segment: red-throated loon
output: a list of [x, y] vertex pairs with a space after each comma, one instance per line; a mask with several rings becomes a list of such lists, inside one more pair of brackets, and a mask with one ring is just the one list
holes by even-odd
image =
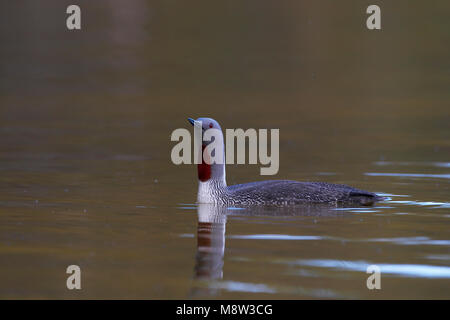
[[[202, 163], [198, 164], [198, 172], [199, 186], [197, 200], [198, 203], [210, 203], [226, 205], [241, 205], [245, 206], [252, 205], [290, 205], [312, 203], [349, 204], [371, 205], [375, 202], [382, 199], [374, 193], [354, 188], [346, 185], [321, 182], [303, 182], [287, 180], [270, 180], [227, 186], [226, 182], [225, 161], [219, 163], [207, 164], [202, 157]], [[220, 140], [215, 142], [224, 149], [222, 130], [218, 122], [210, 118], [199, 118], [195, 120], [188, 117], [188, 121], [193, 125], [202, 126], [202, 134], [209, 129], [218, 129], [221, 133], [214, 138]], [[209, 142], [204, 142], [202, 138], [202, 150], [205, 149]], [[221, 154], [226, 155], [223, 149]]]

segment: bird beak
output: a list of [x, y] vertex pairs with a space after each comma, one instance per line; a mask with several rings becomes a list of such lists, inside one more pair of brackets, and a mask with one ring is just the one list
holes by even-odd
[[195, 120], [191, 118], [186, 119], [194, 126], [195, 124]]

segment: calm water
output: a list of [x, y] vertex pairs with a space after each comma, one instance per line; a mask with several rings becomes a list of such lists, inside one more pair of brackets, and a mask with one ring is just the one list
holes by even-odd
[[[369, 32], [365, 27], [365, 6], [358, 1], [350, 1], [344, 6], [328, 0], [302, 4], [297, 1], [259, 1], [222, 3], [173, 1], [114, 1], [105, 2], [79, 1], [82, 12], [82, 31], [70, 32], [65, 29], [65, 1], [34, 1], [4, 2], [0, 6], [0, 298], [346, 298], [450, 298], [450, 69], [449, 60], [450, 6], [446, 0], [428, 4], [423, 1], [382, 2], [382, 31]], [[372, 207], [335, 208], [318, 206], [249, 209], [196, 206], [196, 167], [187, 165], [175, 166], [170, 162], [170, 133], [179, 126], [191, 129], [186, 117], [210, 116], [218, 120], [224, 128], [280, 128], [280, 172], [274, 177], [259, 176], [259, 165], [228, 165], [226, 178], [230, 184], [273, 178], [343, 183], [386, 195], [387, 200]], [[78, 264], [82, 271], [82, 291], [66, 290], [66, 266]], [[381, 290], [368, 290], [366, 268], [373, 263], [381, 268]]]

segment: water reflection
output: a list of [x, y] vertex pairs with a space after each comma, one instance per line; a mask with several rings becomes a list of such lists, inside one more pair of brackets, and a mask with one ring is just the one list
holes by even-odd
[[195, 269], [195, 279], [221, 279], [223, 276], [223, 261], [225, 245], [226, 210], [225, 207], [204, 204], [198, 205], [197, 245], [197, 249]]
[[[197, 209], [198, 216], [197, 235], [197, 246], [195, 270], [194, 275], [195, 279], [222, 279], [223, 275], [223, 260], [225, 248], [225, 243], [227, 214], [232, 215], [237, 213], [243, 214], [247, 217], [254, 216], [280, 217], [299, 216], [335, 216], [341, 213], [340, 209], [351, 213], [360, 208], [348, 208], [326, 205], [309, 205], [286, 207], [262, 206], [247, 208], [231, 208], [218, 205], [208, 204], [198, 204]], [[252, 234], [250, 235], [230, 235], [229, 238], [241, 239], [266, 240], [321, 240], [327, 237], [304, 235], [264, 234]]]
[[[329, 297], [352, 296], [351, 292], [340, 292], [323, 288], [309, 288], [308, 284], [311, 278], [328, 277], [331, 273], [338, 279], [343, 271], [350, 271], [365, 274], [367, 266], [371, 264], [377, 264], [386, 275], [407, 278], [449, 279], [449, 270], [448, 266], [422, 261], [422, 263], [393, 263], [388, 260], [384, 260], [377, 255], [372, 256], [379, 261], [362, 260], [347, 259], [312, 259], [306, 256], [295, 254], [289, 259], [273, 260], [272, 264], [282, 264], [288, 267], [302, 267], [298, 270], [285, 271], [302, 281], [294, 286], [284, 285], [273, 285], [269, 282], [249, 281], [244, 282], [234, 278], [232, 270], [230, 275], [224, 277], [224, 259], [226, 238], [247, 241], [283, 242], [285, 247], [290, 243], [297, 242], [303, 248], [313, 242], [317, 246], [333, 246], [344, 243], [350, 246], [357, 244], [364, 245], [370, 243], [407, 246], [415, 245], [448, 246], [450, 241], [443, 239], [435, 239], [423, 236], [417, 237], [368, 237], [334, 236], [328, 234], [314, 233], [302, 234], [300, 230], [291, 230], [292, 234], [270, 232], [278, 228], [264, 228], [269, 232], [226, 234], [226, 226], [227, 220], [238, 224], [246, 220], [257, 219], [260, 223], [262, 218], [267, 218], [264, 222], [271, 226], [275, 220], [292, 221], [292, 217], [301, 218], [306, 224], [310, 217], [323, 221], [340, 216], [344, 216], [350, 219], [362, 208], [324, 205], [309, 205], [289, 207], [272, 207], [230, 208], [216, 205], [201, 204], [197, 206], [198, 219], [197, 230], [197, 247], [195, 256], [194, 281], [190, 291], [189, 297], [210, 297], [222, 295], [226, 292], [276, 294], [293, 294], [320, 298]], [[247, 257], [229, 256], [228, 259], [231, 270], [234, 262]], [[449, 258], [445, 255], [438, 255], [432, 260], [445, 261]], [[377, 209], [393, 209], [389, 206], [376, 206]]]
[[253, 240], [298, 240], [302, 241], [321, 240], [327, 239], [328, 237], [305, 235], [261, 234], [239, 235], [232, 235], [226, 236], [226, 231], [227, 215], [243, 215], [247, 217], [257, 216], [274, 217], [313, 216], [319, 217], [324, 216], [335, 216], [341, 214], [341, 211], [336, 211], [337, 207], [328, 205], [307, 205], [287, 207], [260, 206], [245, 208], [233, 208], [210, 204], [198, 204], [197, 209], [198, 216], [197, 233], [197, 248], [195, 258], [194, 277], [195, 281], [190, 293], [190, 297], [203, 296], [211, 296], [219, 294], [219, 290], [247, 292], [254, 292], [277, 293], [275, 289], [269, 288], [264, 284], [222, 281], [224, 264], [225, 242], [226, 237], [234, 239]]
[[208, 204], [199, 204], [197, 208], [198, 215], [197, 236], [197, 249], [195, 258], [194, 279], [199, 280], [195, 284], [190, 293], [191, 297], [217, 294], [218, 290], [214, 288], [202, 287], [202, 280], [209, 280], [222, 279], [223, 275], [223, 271], [225, 244], [226, 212], [226, 207], [217, 206]]

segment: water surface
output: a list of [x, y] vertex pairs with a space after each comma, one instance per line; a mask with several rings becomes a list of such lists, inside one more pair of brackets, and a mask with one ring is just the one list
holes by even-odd
[[[336, 2], [260, 1], [241, 2], [115, 1], [101, 2], [79, 1], [83, 18], [81, 31], [70, 32], [65, 29], [65, 1], [32, 1], [6, 2], [0, 5], [0, 298], [265, 298], [270, 299], [339, 298], [374, 299], [387, 298], [450, 298], [450, 134], [448, 45], [450, 5], [445, 0], [429, 4], [423, 1], [382, 1], [382, 32], [369, 32], [365, 27], [365, 7], [360, 1]], [[170, 132], [179, 127], [191, 128], [186, 117], [212, 116], [225, 128], [280, 128], [280, 172], [274, 177], [259, 176], [259, 165], [231, 165], [227, 167], [228, 184], [241, 183], [270, 178], [343, 183], [385, 195], [387, 199], [373, 207], [338, 207], [308, 206], [279, 209], [220, 208], [195, 205], [197, 183], [195, 166], [176, 166], [170, 162]], [[66, 266], [78, 264], [82, 271], [82, 291], [66, 289]], [[374, 264], [381, 268], [381, 290], [367, 290], [367, 266]]]

